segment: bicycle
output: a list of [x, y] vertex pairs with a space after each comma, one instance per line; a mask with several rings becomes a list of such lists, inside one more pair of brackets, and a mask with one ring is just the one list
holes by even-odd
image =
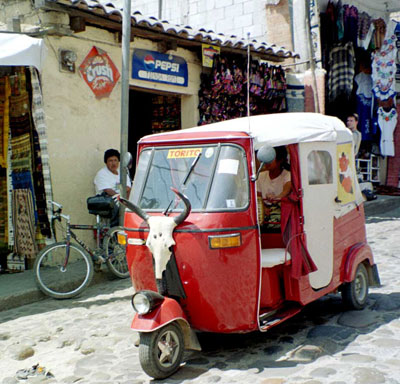
[[[118, 232], [124, 229], [118, 226], [110, 227], [100, 222], [100, 215], [96, 214], [96, 225], [87, 225], [71, 224], [69, 215], [62, 214], [62, 205], [51, 200], [52, 205], [56, 207], [51, 221], [53, 230], [56, 222], [66, 221], [65, 240], [48, 245], [39, 252], [34, 263], [35, 280], [40, 290], [48, 296], [58, 299], [67, 299], [78, 295], [89, 285], [93, 277], [94, 270], [100, 271], [102, 263], [106, 264], [111, 273], [120, 278], [129, 278], [129, 272], [126, 260], [126, 253], [125, 246], [118, 244]], [[92, 249], [76, 236], [73, 230], [96, 230], [96, 249]], [[71, 238], [77, 242], [71, 242]]]

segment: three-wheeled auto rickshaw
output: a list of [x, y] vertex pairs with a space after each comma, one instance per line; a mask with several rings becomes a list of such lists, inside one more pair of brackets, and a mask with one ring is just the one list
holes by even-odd
[[[131, 301], [136, 312], [131, 327], [140, 333], [139, 358], [145, 372], [155, 378], [164, 378], [175, 372], [181, 364], [184, 349], [201, 349], [195, 332], [242, 333], [256, 331], [264, 332], [298, 313], [306, 305], [329, 293], [340, 291], [347, 307], [360, 310], [366, 305], [369, 286], [379, 286], [378, 270], [366, 238], [363, 199], [357, 182], [351, 133], [338, 118], [312, 113], [285, 113], [241, 118], [183, 130], [146, 136], [139, 141], [137, 166], [133, 190], [129, 200], [120, 199], [127, 208], [125, 215], [125, 232], [120, 236], [127, 245], [127, 260], [135, 293]], [[275, 146], [285, 146], [289, 155], [291, 186], [291, 193], [282, 199], [280, 230], [271, 232], [263, 231], [261, 203], [257, 196], [256, 182], [258, 175], [257, 155], [261, 165], [272, 160]]]

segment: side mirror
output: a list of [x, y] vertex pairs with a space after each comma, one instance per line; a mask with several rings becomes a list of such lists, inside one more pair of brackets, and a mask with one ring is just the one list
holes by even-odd
[[276, 151], [275, 150], [272, 146], [268, 145], [264, 145], [258, 150], [257, 154], [257, 158], [260, 162], [261, 163], [267, 164], [272, 163], [275, 159], [276, 155]]
[[133, 158], [131, 153], [130, 152], [126, 152], [123, 157], [122, 160], [122, 165], [127, 168], [130, 169], [132, 168]]
[[272, 146], [268, 145], [264, 145], [258, 150], [257, 154], [257, 158], [260, 163], [260, 165], [257, 171], [256, 175], [252, 175], [251, 180], [255, 182], [258, 178], [262, 168], [265, 164], [269, 164], [273, 162], [275, 160], [276, 156], [276, 152], [274, 148]]

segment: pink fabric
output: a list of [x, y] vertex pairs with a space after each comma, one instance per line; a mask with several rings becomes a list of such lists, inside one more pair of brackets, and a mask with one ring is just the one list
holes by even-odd
[[282, 199], [281, 208], [281, 229], [284, 243], [287, 246], [292, 258], [292, 265], [291, 276], [296, 279], [318, 270], [307, 249], [303, 227], [301, 220], [302, 214], [302, 194], [298, 150], [298, 144], [288, 145], [290, 157], [292, 185], [292, 190], [288, 197]]

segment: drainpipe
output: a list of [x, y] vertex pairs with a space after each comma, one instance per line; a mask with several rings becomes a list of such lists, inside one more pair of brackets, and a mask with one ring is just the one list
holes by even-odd
[[162, 11], [163, 1], [161, 0], [159, 0], [158, 15], [158, 19], [161, 20], [162, 18]]
[[[129, 120], [129, 75], [130, 53], [131, 23], [131, 0], [124, 0], [122, 31], [122, 63], [121, 86], [121, 116], [120, 139], [120, 150], [121, 160], [125, 157], [124, 156], [128, 149], [128, 132], [129, 128], [128, 124]], [[120, 163], [120, 175], [121, 185], [120, 192], [122, 197], [126, 198], [127, 175], [127, 171], [122, 161]], [[122, 225], [124, 221], [124, 209], [121, 203], [120, 205], [119, 220]]]

